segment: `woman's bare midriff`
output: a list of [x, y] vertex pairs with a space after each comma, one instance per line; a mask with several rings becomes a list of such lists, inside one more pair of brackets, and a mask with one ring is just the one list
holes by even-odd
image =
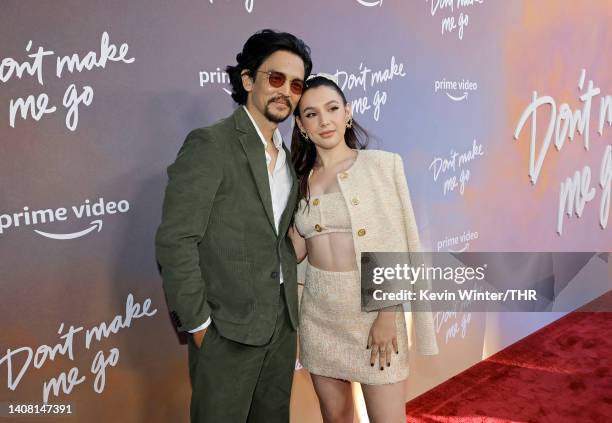
[[308, 260], [311, 265], [322, 270], [340, 272], [358, 270], [355, 255], [352, 233], [348, 232], [332, 232], [332, 233], [317, 235], [307, 239], [306, 243], [308, 254]]

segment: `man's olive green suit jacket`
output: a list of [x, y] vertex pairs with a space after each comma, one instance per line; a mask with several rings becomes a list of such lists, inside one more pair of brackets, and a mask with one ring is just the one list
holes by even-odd
[[162, 221], [156, 236], [156, 255], [162, 271], [163, 285], [171, 315], [179, 331], [188, 331], [196, 328], [211, 317], [220, 334], [229, 339], [249, 345], [263, 345], [271, 338], [277, 317], [279, 296], [279, 263], [282, 267], [287, 305], [293, 327], [297, 328], [297, 291], [296, 258], [292, 244], [286, 235], [296, 203], [297, 187], [295, 172], [290, 162], [290, 155], [285, 146], [292, 182], [289, 198], [276, 233], [263, 143], [243, 107], [238, 107], [232, 115], [208, 127], [194, 130], [187, 137], [175, 161], [168, 169], [169, 180], [164, 199]]

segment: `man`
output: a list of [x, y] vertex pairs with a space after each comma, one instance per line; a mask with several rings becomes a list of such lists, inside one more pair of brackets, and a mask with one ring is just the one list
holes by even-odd
[[290, 396], [296, 352], [297, 301], [296, 258], [287, 234], [297, 195], [296, 177], [277, 125], [291, 115], [300, 98], [304, 81], [312, 69], [309, 47], [291, 34], [264, 30], [250, 37], [237, 57], [237, 66], [227, 66], [233, 91], [232, 98], [240, 105], [233, 114], [209, 127], [194, 130], [188, 136], [175, 161], [168, 169], [169, 180], [165, 196], [162, 221], [156, 236], [157, 257], [162, 269], [163, 284], [171, 315], [179, 330], [193, 333], [189, 345], [189, 365], [192, 388], [191, 422], [223, 423], [240, 422], [288, 422]]

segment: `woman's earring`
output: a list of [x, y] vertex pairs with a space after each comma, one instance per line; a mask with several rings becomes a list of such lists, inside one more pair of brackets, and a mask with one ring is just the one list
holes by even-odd
[[299, 128], [300, 133], [305, 140], [308, 141], [309, 139], [309, 138], [306, 132], [300, 128], [300, 130]]
[[348, 128], [352, 128], [353, 124], [353, 120], [352, 117], [350, 117], [346, 124], [347, 129]]

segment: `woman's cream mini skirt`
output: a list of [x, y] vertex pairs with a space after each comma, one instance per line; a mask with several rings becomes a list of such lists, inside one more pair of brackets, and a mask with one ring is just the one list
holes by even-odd
[[313, 374], [372, 385], [396, 383], [405, 379], [408, 375], [408, 343], [405, 319], [402, 312], [396, 313], [396, 320], [399, 354], [392, 353], [391, 366], [381, 370], [378, 359], [373, 367], [370, 363], [371, 350], [366, 349], [370, 329], [378, 313], [361, 311], [360, 279], [358, 271], [336, 272], [321, 270], [307, 263], [305, 282], [301, 300], [299, 329], [300, 351], [300, 363]]

